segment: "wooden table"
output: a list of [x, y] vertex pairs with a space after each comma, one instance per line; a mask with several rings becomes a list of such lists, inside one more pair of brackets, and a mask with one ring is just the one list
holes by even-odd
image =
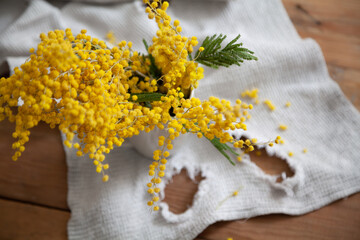
[[[12, 142], [11, 133], [15, 126], [3, 120], [0, 125], [0, 239], [67, 239], [66, 223], [71, 215], [66, 202], [67, 191], [65, 155], [61, 143], [59, 132], [41, 124], [33, 130], [31, 139], [23, 156], [17, 163], [11, 161], [11, 146]], [[331, 77], [337, 82], [350, 101], [360, 110], [360, 0], [341, 1], [337, 0], [283, 0], [284, 5], [298, 31], [301, 36], [314, 38], [321, 45]], [[197, 239], [226, 239], [230, 236], [234, 239], [360, 239], [360, 192], [346, 199], [340, 200], [314, 212], [301, 216], [272, 215], [257, 217], [246, 221], [242, 220], [216, 223], [208, 227]], [[186, 177], [187, 173], [183, 172], [179, 175], [174, 177], [174, 182], [166, 187], [166, 200], [169, 204], [171, 210], [176, 213], [183, 212], [190, 203], [198, 187]], [[282, 162], [264, 155], [259, 157], [253, 156], [253, 160], [266, 172], [270, 174], [277, 174], [282, 171], [290, 171]]]

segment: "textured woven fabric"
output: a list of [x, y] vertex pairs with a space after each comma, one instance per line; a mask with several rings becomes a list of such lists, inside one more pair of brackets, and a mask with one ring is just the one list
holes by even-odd
[[[69, 239], [192, 239], [215, 221], [246, 218], [270, 213], [303, 214], [321, 207], [333, 201], [359, 191], [360, 187], [360, 163], [359, 159], [360, 139], [360, 116], [356, 109], [347, 101], [337, 84], [330, 78], [319, 46], [311, 39], [300, 39], [279, 0], [208, 1], [180, 1], [173, 1], [168, 12], [175, 19], [180, 19], [185, 36], [198, 36], [201, 42], [207, 35], [221, 32], [228, 35], [228, 40], [240, 33], [245, 46], [254, 51], [259, 60], [245, 63], [240, 67], [215, 70], [205, 68], [205, 78], [201, 80], [195, 95], [202, 100], [212, 95], [234, 101], [242, 90], [258, 87], [260, 91], [260, 98], [272, 100], [277, 109], [272, 112], [262, 104], [254, 107], [246, 136], [257, 137], [259, 141], [271, 139], [280, 134], [278, 130], [279, 123], [288, 124], [289, 130], [280, 133], [287, 143], [265, 150], [285, 160], [296, 174], [280, 183], [276, 183], [277, 176], [266, 175], [247, 157], [234, 167], [205, 140], [189, 135], [185, 145], [174, 146], [180, 150], [170, 159], [166, 174], [166, 180], [185, 167], [192, 178], [199, 171], [205, 178], [199, 185], [192, 207], [182, 214], [176, 215], [169, 211], [167, 203], [161, 203], [159, 213], [151, 214], [146, 204], [148, 197], [145, 184], [149, 179], [147, 172], [150, 161], [140, 155], [128, 144], [111, 152], [108, 156], [110, 181], [104, 184], [87, 157], [76, 157], [75, 151], [65, 148], [68, 167], [68, 203], [72, 213], [68, 226]], [[147, 19], [141, 2], [125, 2], [109, 5], [70, 3], [59, 9], [43, 1], [33, 1], [22, 15], [0, 35], [0, 57], [6, 58], [12, 68], [19, 65], [30, 48], [36, 46], [40, 32], [71, 27], [75, 34], [85, 27], [93, 37], [103, 38], [109, 30], [113, 30], [117, 39], [133, 41], [133, 48], [143, 51], [142, 38], [150, 40], [156, 31], [156, 25]], [[243, 187], [238, 196], [228, 199], [219, 208], [219, 203], [240, 186]], [[284, 107], [286, 101], [291, 101], [291, 108]], [[308, 148], [308, 153], [302, 154], [302, 148]], [[286, 155], [290, 151], [294, 152], [293, 158]]]

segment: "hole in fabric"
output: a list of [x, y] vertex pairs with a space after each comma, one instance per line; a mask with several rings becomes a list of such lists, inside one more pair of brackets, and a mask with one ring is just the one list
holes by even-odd
[[269, 156], [266, 151], [265, 149], [255, 149], [254, 151], [250, 153], [250, 158], [252, 162], [253, 162], [267, 174], [272, 175], [279, 175], [279, 176], [276, 180], [276, 182], [281, 182], [287, 178], [294, 176], [294, 173], [285, 160], [282, 159], [275, 156]]
[[[254, 163], [261, 169], [262, 169], [264, 173], [270, 175], [277, 176], [276, 181], [277, 183], [281, 183], [283, 181], [287, 178], [294, 176], [294, 172], [289, 166], [287, 162], [287, 161], [275, 156], [269, 156], [266, 151], [265, 148], [260, 149], [254, 145], [255, 149], [255, 150], [249, 153], [250, 157], [250, 160]], [[247, 138], [244, 136], [237, 136], [234, 134], [231, 136], [235, 139], [240, 139], [244, 141], [246, 141]]]
[[204, 179], [201, 175], [201, 173], [195, 176], [195, 181], [189, 178], [186, 170], [183, 168], [179, 174], [173, 176], [172, 180], [166, 185], [165, 190], [165, 197], [163, 201], [169, 205], [169, 211], [174, 212], [172, 213], [178, 214], [182, 213], [192, 206], [193, 200], [195, 194], [198, 190], [198, 186], [200, 182]]

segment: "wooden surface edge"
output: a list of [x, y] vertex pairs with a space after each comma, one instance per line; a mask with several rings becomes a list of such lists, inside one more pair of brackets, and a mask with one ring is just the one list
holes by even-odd
[[61, 239], [67, 239], [67, 223], [70, 216], [70, 211], [59, 210], [46, 207], [42, 207], [31, 204], [23, 203], [15, 201], [5, 200], [0, 198], [0, 207], [1, 211], [0, 218], [0, 238], [5, 240], [10, 239], [14, 240], [21, 239], [50, 239], [54, 240]]

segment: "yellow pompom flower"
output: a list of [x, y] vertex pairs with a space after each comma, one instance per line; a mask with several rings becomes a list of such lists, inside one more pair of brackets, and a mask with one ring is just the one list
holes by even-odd
[[[160, 184], [165, 176], [167, 163], [170, 158], [170, 150], [176, 147], [175, 139], [185, 133], [194, 134], [199, 138], [205, 138], [216, 144], [227, 144], [248, 152], [253, 151], [256, 140], [236, 140], [227, 131], [238, 129], [247, 130], [246, 122], [250, 117], [249, 113], [253, 106], [237, 99], [234, 104], [227, 100], [212, 96], [207, 99], [190, 98], [192, 90], [197, 88], [200, 80], [204, 77], [204, 70], [195, 60], [189, 57], [199, 42], [195, 36], [183, 36], [179, 20], [173, 21], [166, 11], [169, 6], [168, 2], [143, 0], [146, 5], [145, 13], [156, 22], [158, 29], [148, 49], [148, 55], [144, 55], [133, 50], [133, 42], [122, 41], [109, 47], [106, 42], [88, 35], [86, 29], [73, 36], [72, 29], [56, 30], [40, 34], [40, 43], [35, 47], [30, 49], [31, 56], [24, 64], [14, 69], [14, 74], [7, 78], [0, 78], [0, 121], [6, 118], [17, 125], [12, 136], [16, 139], [12, 147], [15, 151], [12, 158], [15, 162], [25, 150], [24, 144], [29, 141], [30, 129], [38, 125], [40, 121], [46, 122], [52, 128], [58, 127], [65, 137], [64, 145], [69, 148], [74, 147], [78, 156], [88, 155], [95, 167], [95, 171], [101, 174], [104, 182], [108, 181], [109, 177], [106, 173], [109, 168], [106, 157], [115, 147], [121, 147], [125, 140], [143, 132], [150, 132], [156, 129], [162, 129], [166, 134], [156, 139], [160, 149], [153, 152], [153, 160], [148, 169], [150, 179], [147, 190], [151, 198], [148, 204], [155, 211], [160, 210], [156, 204], [159, 200]], [[257, 100], [257, 88], [243, 94]], [[11, 109], [17, 105], [20, 96], [24, 103], [15, 114]], [[108, 38], [113, 44], [114, 33], [109, 31]], [[204, 54], [208, 51], [201, 45], [198, 50]], [[268, 101], [267, 106], [274, 106]], [[276, 138], [275, 143], [282, 141]]]

